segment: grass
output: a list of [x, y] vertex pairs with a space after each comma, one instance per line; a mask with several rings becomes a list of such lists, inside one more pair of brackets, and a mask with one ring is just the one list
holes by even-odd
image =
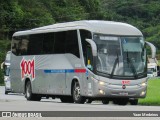
[[160, 105], [160, 78], [153, 78], [155, 79], [150, 79], [148, 82], [147, 95], [145, 99], [139, 99], [139, 104], [142, 105]]
[[158, 64], [160, 67], [160, 60], [158, 60]]

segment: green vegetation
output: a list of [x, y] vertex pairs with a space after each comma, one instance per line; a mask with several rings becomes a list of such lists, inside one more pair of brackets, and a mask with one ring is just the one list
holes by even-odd
[[158, 79], [150, 79], [148, 82], [147, 95], [145, 99], [140, 99], [139, 102], [140, 105], [160, 105], [160, 78], [156, 78]]
[[160, 60], [158, 60], [158, 64], [160, 67]]
[[29, 29], [42, 26], [59, 22], [63, 22], [79, 20], [86, 19], [96, 19], [101, 18], [101, 14], [99, 13], [100, 1], [98, 0], [1, 0], [0, 3], [0, 33], [0, 37], [8, 37], [10, 38], [12, 33], [16, 31]]
[[[17, 31], [30, 29], [33, 28], [42, 26], [52, 24], [59, 22], [63, 22], [79, 20], [88, 19], [97, 19], [104, 15], [102, 15], [98, 12], [99, 10], [100, 5], [99, 0], [0, 0], [0, 63], [4, 62], [6, 52], [10, 49], [10, 46], [8, 50], [8, 47], [7, 47], [11, 39], [13, 33]], [[0, 69], [0, 84], [3, 83], [3, 73]], [[96, 14], [92, 14], [95, 13], [96, 11]]]
[[151, 42], [157, 47], [158, 53], [160, 52], [159, 47], [160, 49], [160, 22], [159, 24], [160, 18], [160, 1], [158, 0], [102, 0], [102, 6], [104, 13], [105, 19], [116, 21], [119, 21], [128, 23], [133, 25], [140, 29], [143, 33], [146, 39], [146, 40]]
[[63, 22], [88, 19], [110, 20], [115, 21], [126, 22], [135, 26], [139, 28], [144, 34], [147, 40], [153, 42], [157, 48], [160, 48], [160, 22], [159, 24], [160, 17], [159, 12], [160, 14], [160, 4], [159, 0], [28, 0], [0, 0], [0, 39], [5, 38], [11, 38], [12, 34], [16, 31], [29, 29], [59, 22]]

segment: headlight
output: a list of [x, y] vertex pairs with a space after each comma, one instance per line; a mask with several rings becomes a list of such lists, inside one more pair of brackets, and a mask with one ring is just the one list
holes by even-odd
[[93, 77], [91, 77], [91, 80], [98, 82], [98, 80]]
[[99, 81], [100, 86], [101, 85], [105, 85], [105, 82], [101, 81]]
[[141, 83], [141, 87], [142, 85], [143, 87], [147, 85], [147, 84], [148, 83], [145, 82]]
[[140, 95], [140, 96], [144, 96], [146, 93], [146, 91], [142, 91]]
[[105, 93], [103, 90], [99, 90], [100, 95], [101, 94], [105, 94]]
[[107, 85], [108, 83], [101, 81], [93, 77], [91, 77], [91, 81], [92, 80], [99, 84], [100, 85]]
[[5, 83], [8, 79], [8, 77], [4, 77], [4, 78]]

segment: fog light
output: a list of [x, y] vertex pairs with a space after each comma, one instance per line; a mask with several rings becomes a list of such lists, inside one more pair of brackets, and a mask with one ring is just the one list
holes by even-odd
[[100, 85], [104, 85], [105, 83], [101, 81], [99, 83]]
[[143, 86], [143, 87], [147, 85], [147, 83], [145, 82], [140, 85]]
[[145, 95], [146, 92], [144, 91], [142, 91], [140, 95], [141, 96]]
[[105, 94], [103, 90], [99, 90], [100, 95], [101, 94]]

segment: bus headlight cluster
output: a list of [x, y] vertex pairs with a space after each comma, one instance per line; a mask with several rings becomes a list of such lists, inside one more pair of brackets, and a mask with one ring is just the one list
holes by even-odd
[[93, 77], [91, 77], [92, 80], [96, 82], [100, 85], [105, 85], [108, 84], [104, 82], [96, 79]]
[[142, 91], [140, 95], [140, 96], [144, 96], [146, 93], [146, 91]]
[[101, 94], [105, 94], [105, 92], [104, 91], [100, 89], [99, 92]]
[[148, 84], [145, 82], [144, 82], [140, 84], [142, 85], [140, 86], [144, 87]]
[[101, 81], [99, 81], [100, 86], [101, 85], [105, 85], [105, 82]]
[[91, 81], [92, 80], [96, 82], [98, 82], [98, 80], [93, 77], [91, 77]]
[[6, 82], [8, 80], [7, 77], [4, 77], [4, 81]]

